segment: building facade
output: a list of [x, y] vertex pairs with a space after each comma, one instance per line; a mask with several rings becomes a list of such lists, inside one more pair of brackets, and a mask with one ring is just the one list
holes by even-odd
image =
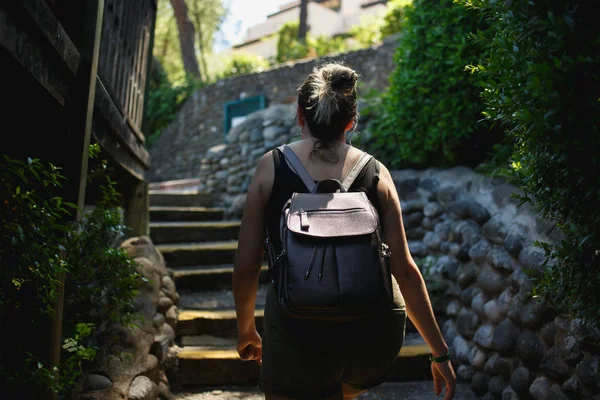
[[[366, 17], [385, 13], [387, 0], [309, 0], [307, 16], [307, 23], [310, 34], [316, 37], [320, 36], [331, 37], [349, 32], [351, 28], [359, 24]], [[243, 42], [233, 46], [232, 52], [239, 52], [256, 54], [268, 59], [274, 58], [277, 53], [277, 33], [283, 24], [299, 20], [300, 8], [300, 1], [293, 1], [280, 6], [278, 11], [269, 15], [265, 21], [248, 28]]]

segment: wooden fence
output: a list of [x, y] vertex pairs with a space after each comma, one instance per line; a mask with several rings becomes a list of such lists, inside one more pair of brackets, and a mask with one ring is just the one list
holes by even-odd
[[141, 131], [144, 107], [146, 80], [149, 54], [156, 13], [156, 0], [106, 0], [104, 10], [98, 74], [101, 80], [109, 91], [113, 100], [118, 106], [131, 128], [140, 140], [144, 140]]

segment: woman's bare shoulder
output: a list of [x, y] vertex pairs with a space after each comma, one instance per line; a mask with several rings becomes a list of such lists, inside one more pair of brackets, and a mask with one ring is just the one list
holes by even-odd
[[270, 196], [275, 174], [275, 169], [273, 159], [273, 152], [278, 150], [273, 150], [264, 154], [258, 161], [253, 176], [250, 190], [254, 189], [258, 189], [260, 192], [263, 205], [266, 205]]
[[264, 181], [266, 179], [272, 179], [274, 175], [274, 171], [273, 152], [278, 150], [272, 150], [262, 155], [260, 159], [258, 160], [254, 174], [254, 179], [260, 182]]

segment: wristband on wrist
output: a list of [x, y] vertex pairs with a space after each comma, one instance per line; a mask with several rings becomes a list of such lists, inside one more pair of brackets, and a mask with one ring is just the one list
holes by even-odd
[[432, 362], [442, 363], [447, 361], [450, 360], [450, 354], [449, 352], [443, 356], [435, 357], [432, 355], [429, 356], [429, 360]]

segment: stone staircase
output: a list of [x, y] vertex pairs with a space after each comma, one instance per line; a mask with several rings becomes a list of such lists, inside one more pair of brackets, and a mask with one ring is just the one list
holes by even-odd
[[[150, 235], [154, 243], [164, 256], [167, 266], [173, 270], [177, 289], [181, 296], [177, 329], [177, 342], [180, 347], [177, 385], [185, 390], [198, 391], [204, 387], [213, 389], [221, 387], [255, 387], [259, 377], [259, 366], [254, 362], [245, 362], [240, 360], [235, 349], [236, 339], [236, 323], [231, 281], [240, 221], [224, 221], [224, 209], [212, 208], [210, 195], [192, 190], [150, 191]], [[430, 365], [427, 358], [429, 350], [412, 325], [408, 324], [405, 344], [399, 354], [393, 375], [389, 380], [394, 382], [425, 381], [431, 379]], [[256, 308], [257, 327], [261, 332], [264, 307], [264, 299], [268, 283], [267, 266], [263, 265]]]

